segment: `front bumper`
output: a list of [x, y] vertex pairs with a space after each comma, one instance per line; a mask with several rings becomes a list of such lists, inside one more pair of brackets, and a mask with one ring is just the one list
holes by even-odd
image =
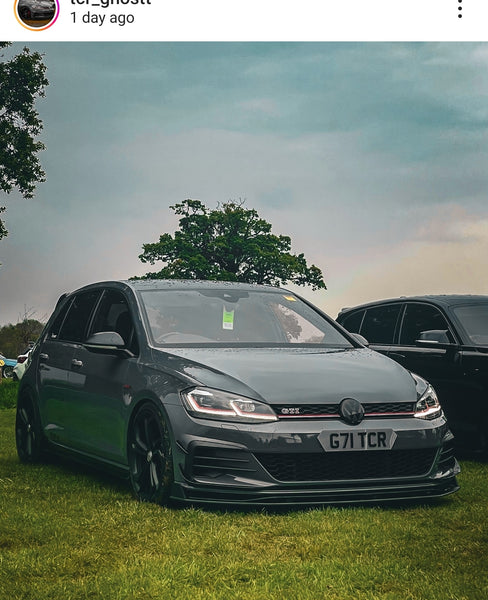
[[459, 490], [456, 477], [460, 470], [453, 453], [452, 436], [443, 416], [431, 422], [412, 418], [402, 419], [367, 419], [360, 426], [372, 431], [393, 428], [397, 436], [391, 450], [338, 451], [328, 452], [320, 445], [319, 436], [326, 429], [350, 431], [351, 427], [338, 420], [312, 421], [297, 420], [255, 425], [232, 424], [191, 418], [179, 407], [170, 407], [170, 422], [178, 424], [175, 431], [174, 464], [175, 481], [172, 492], [173, 499], [184, 502], [250, 505], [254, 506], [348, 504], [414, 500], [441, 497]]

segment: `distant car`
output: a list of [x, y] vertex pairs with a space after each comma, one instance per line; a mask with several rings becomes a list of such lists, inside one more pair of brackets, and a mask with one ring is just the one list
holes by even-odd
[[319, 310], [288, 290], [256, 285], [221, 282], [144, 280], [96, 283], [62, 297], [34, 349], [19, 388], [16, 427], [17, 452], [23, 462], [36, 462], [48, 449], [112, 469], [129, 478], [137, 499], [165, 503], [170, 500], [263, 506], [369, 502], [439, 497], [456, 491], [459, 466], [453, 454], [452, 435], [431, 385], [391, 360], [368, 349]]
[[21, 18], [25, 20], [38, 20], [51, 19], [54, 17], [56, 10], [56, 5], [55, 0], [19, 0], [18, 5], [18, 13]]
[[13, 370], [15, 366], [17, 361], [13, 359], [9, 359], [0, 354], [0, 364], [2, 364], [1, 368], [2, 372], [2, 377], [9, 379], [12, 378], [13, 374]]
[[406, 368], [419, 374], [429, 380], [436, 390], [453, 432], [460, 446], [464, 448], [488, 454], [488, 296], [464, 295], [441, 295], [437, 296], [422, 296], [384, 300], [342, 310], [336, 320], [349, 331], [361, 334], [369, 341], [370, 347], [395, 360]]
[[31, 349], [30, 347], [17, 357], [17, 361], [13, 369], [13, 380], [20, 380], [24, 374], [27, 363]]

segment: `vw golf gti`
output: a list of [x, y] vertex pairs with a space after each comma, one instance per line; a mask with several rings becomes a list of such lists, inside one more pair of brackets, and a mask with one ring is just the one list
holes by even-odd
[[317, 505], [331, 503], [357, 503], [441, 497], [456, 491], [459, 466], [453, 454], [451, 433], [434, 390], [428, 382], [386, 357], [364, 346], [360, 337], [349, 333], [318, 309], [289, 290], [266, 286], [223, 282], [143, 280], [94, 283], [62, 297], [29, 357], [29, 363], [20, 384], [16, 421], [16, 439], [19, 458], [25, 462], [40, 461], [47, 452], [61, 453], [116, 471], [128, 479], [137, 498], [163, 504], [173, 501], [227, 505]]

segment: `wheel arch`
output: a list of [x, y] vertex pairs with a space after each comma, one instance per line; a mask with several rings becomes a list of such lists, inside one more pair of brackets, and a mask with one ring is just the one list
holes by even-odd
[[175, 439], [170, 419], [163, 400], [156, 394], [153, 392], [147, 391], [139, 396], [133, 403], [127, 423], [125, 434], [125, 446], [126, 460], [128, 460], [128, 452], [129, 434], [135, 418], [140, 408], [146, 404], [152, 404], [161, 411], [166, 422], [171, 438], [173, 443]]

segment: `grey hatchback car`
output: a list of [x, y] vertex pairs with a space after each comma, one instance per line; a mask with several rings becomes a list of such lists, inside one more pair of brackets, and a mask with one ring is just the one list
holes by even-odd
[[452, 436], [434, 390], [425, 380], [370, 349], [315, 307], [288, 290], [264, 286], [222, 282], [141, 280], [94, 283], [62, 297], [32, 352], [30, 363], [20, 384], [16, 420], [16, 439], [19, 458], [25, 462], [39, 461], [50, 450], [117, 471], [128, 479], [137, 498], [148, 501], [265, 505], [314, 505], [332, 503], [358, 503], [440, 497], [456, 491], [459, 466], [453, 454]]

